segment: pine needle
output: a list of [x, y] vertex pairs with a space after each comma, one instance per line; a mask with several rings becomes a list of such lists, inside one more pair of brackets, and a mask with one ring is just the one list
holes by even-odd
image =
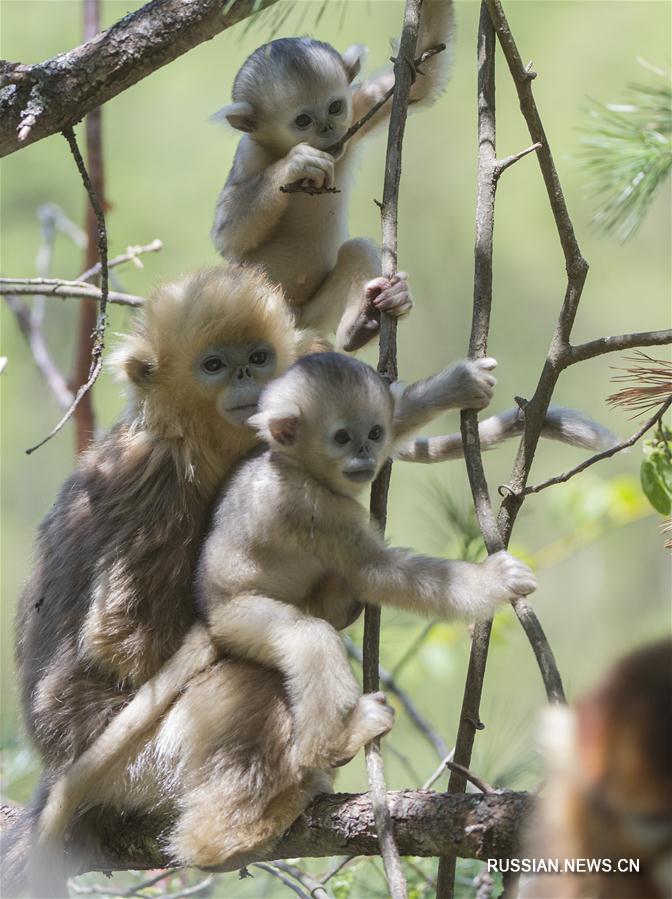
[[672, 395], [672, 362], [653, 358], [641, 351], [636, 351], [634, 357], [626, 357], [626, 361], [636, 363], [632, 367], [622, 368], [614, 366], [614, 370], [626, 372], [611, 379], [615, 382], [637, 382], [607, 397], [607, 404], [635, 410], [634, 418], [661, 405]]

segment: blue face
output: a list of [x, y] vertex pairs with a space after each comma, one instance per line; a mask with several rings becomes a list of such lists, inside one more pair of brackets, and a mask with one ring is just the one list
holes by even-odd
[[254, 342], [247, 344], [218, 344], [207, 347], [196, 359], [194, 363], [195, 374], [199, 381], [218, 391], [217, 407], [221, 415], [234, 424], [242, 425], [252, 415], [256, 412], [259, 396], [266, 383], [273, 378], [276, 372], [277, 360], [273, 347], [265, 342]]
[[296, 135], [296, 142], [306, 142], [317, 148], [327, 147], [339, 140], [349, 125], [349, 116], [350, 110], [346, 96], [339, 95], [329, 95], [314, 103], [302, 106], [294, 110], [290, 127]]

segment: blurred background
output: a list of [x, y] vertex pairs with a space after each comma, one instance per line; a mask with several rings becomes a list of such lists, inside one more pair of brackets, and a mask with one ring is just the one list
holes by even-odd
[[[280, 4], [202, 45], [108, 103], [103, 111], [110, 256], [160, 237], [164, 250], [118, 272], [125, 290], [143, 296], [154, 283], [218, 261], [208, 237], [216, 198], [228, 172], [238, 138], [207, 118], [230, 99], [231, 80], [247, 54], [272, 36], [311, 33], [343, 49], [355, 42], [369, 46], [368, 72], [383, 66], [390, 55], [389, 38], [399, 35], [404, 4], [387, 0], [331, 0], [323, 11], [320, 0]], [[669, 72], [671, 5], [658, 2], [506, 2], [504, 6], [521, 53], [539, 74], [533, 86], [581, 248], [591, 267], [573, 334], [574, 343], [610, 334], [670, 327], [670, 185], [660, 189], [640, 228], [625, 244], [590, 227], [595, 208], [579, 153], [592, 99], [615, 104], [626, 98], [628, 84], [652, 78], [640, 60]], [[535, 567], [541, 584], [533, 602], [553, 648], [570, 698], [594, 682], [615, 656], [670, 629], [669, 561], [659, 529], [661, 520], [639, 488], [640, 447], [636, 447], [526, 501], [514, 532], [511, 549]], [[423, 377], [466, 353], [471, 320], [476, 154], [476, 37], [479, 3], [458, 1], [456, 51], [451, 82], [434, 107], [411, 117], [406, 133], [400, 205], [399, 266], [409, 272], [417, 308], [399, 330], [399, 369], [405, 381]], [[2, 725], [4, 796], [25, 802], [34, 785], [38, 765], [22, 736], [13, 672], [13, 615], [17, 594], [30, 566], [34, 531], [74, 463], [71, 426], [31, 457], [24, 450], [47, 434], [60, 412], [37, 372], [12, 314], [1, 304], [2, 355], [9, 357], [2, 379]], [[500, 362], [493, 412], [512, 407], [514, 395], [532, 396], [565, 288], [564, 264], [539, 169], [532, 154], [508, 170], [500, 182], [496, 207], [494, 296], [490, 351]], [[532, 652], [511, 611], [496, 618], [481, 713], [485, 728], [477, 737], [472, 769], [493, 784], [515, 788], [533, 788], [539, 780], [534, 727], [545, 697]], [[467, 628], [427, 623], [400, 612], [383, 613], [382, 661], [442, 742], [453, 746], [469, 649]], [[65, 141], [57, 134], [1, 161], [1, 275], [34, 277], [40, 234], [37, 210], [44, 203], [57, 204], [70, 219], [82, 225], [86, 199]], [[391, 542], [438, 555], [478, 554], [466, 474], [461, 461], [431, 467], [396, 464], [393, 473], [388, 534]], [[0, 7], [1, 57], [31, 63], [68, 49], [81, 42], [82, 10], [77, 0], [3, 0]], [[617, 353], [573, 367], [561, 377], [553, 402], [580, 408], [625, 438], [638, 429], [629, 412], [607, 408], [604, 398], [616, 390], [613, 367], [629, 364]], [[422, 786], [441, 759], [394, 697], [398, 724], [384, 743], [389, 788]], [[374, 137], [358, 172], [350, 216], [352, 236], [378, 236], [385, 138]], [[498, 56], [498, 154], [503, 157], [530, 144], [504, 60]], [[49, 299], [45, 327], [52, 355], [65, 372], [71, 370], [78, 300]], [[585, 453], [545, 441], [539, 448], [532, 474], [534, 483], [577, 464]], [[124, 407], [122, 388], [105, 374], [93, 390], [98, 425], [106, 428]], [[269, 896], [282, 887], [258, 872], [253, 885], [228, 874], [216, 896]], [[63, 235], [56, 240], [53, 275], [72, 279], [82, 270], [81, 251]], [[484, 458], [492, 494], [509, 478], [515, 441]], [[338, 896], [386, 895], [382, 879], [354, 871]], [[343, 769], [337, 785], [345, 791], [367, 788], [362, 756]], [[126, 0], [104, 0], [104, 26], [143, 4]], [[109, 337], [128, 328], [131, 312], [112, 308]], [[444, 416], [428, 434], [458, 429], [458, 416]], [[466, 896], [477, 867], [467, 862], [459, 869]], [[422, 862], [418, 896], [432, 877], [434, 863]], [[361, 641], [361, 624], [350, 631], [355, 645]], [[374, 363], [376, 350], [370, 347], [361, 357]], [[366, 894], [349, 881], [362, 876]], [[664, 350], [653, 348], [651, 356], [670, 358]]]

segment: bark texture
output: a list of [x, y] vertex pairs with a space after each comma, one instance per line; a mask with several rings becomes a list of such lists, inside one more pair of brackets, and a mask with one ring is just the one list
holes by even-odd
[[152, 0], [139, 10], [124, 17], [112, 26], [76, 48], [35, 65], [0, 62], [0, 157], [8, 155], [23, 147], [75, 124], [91, 111], [189, 50], [276, 1], [274, 0]]

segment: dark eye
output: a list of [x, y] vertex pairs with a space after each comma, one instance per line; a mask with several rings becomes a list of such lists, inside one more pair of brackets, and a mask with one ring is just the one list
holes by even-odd
[[343, 106], [343, 100], [336, 100], [331, 103], [329, 107], [329, 114], [336, 115], [342, 112]]
[[340, 429], [335, 433], [333, 438], [336, 443], [340, 445], [344, 445], [348, 443], [351, 439], [349, 433], [344, 429]]
[[249, 360], [252, 364], [260, 366], [265, 364], [268, 360], [269, 356], [268, 352], [259, 350], [254, 352], [250, 355]]
[[219, 357], [213, 356], [214, 357], [209, 357], [203, 361], [202, 366], [203, 370], [209, 373], [216, 373], [220, 371], [224, 367], [224, 363]]
[[383, 429], [380, 425], [375, 425], [371, 430], [368, 435], [369, 439], [376, 441], [380, 439], [383, 435]]
[[310, 116], [306, 114], [300, 114], [295, 120], [296, 126], [302, 129], [307, 128], [311, 124], [312, 120]]

